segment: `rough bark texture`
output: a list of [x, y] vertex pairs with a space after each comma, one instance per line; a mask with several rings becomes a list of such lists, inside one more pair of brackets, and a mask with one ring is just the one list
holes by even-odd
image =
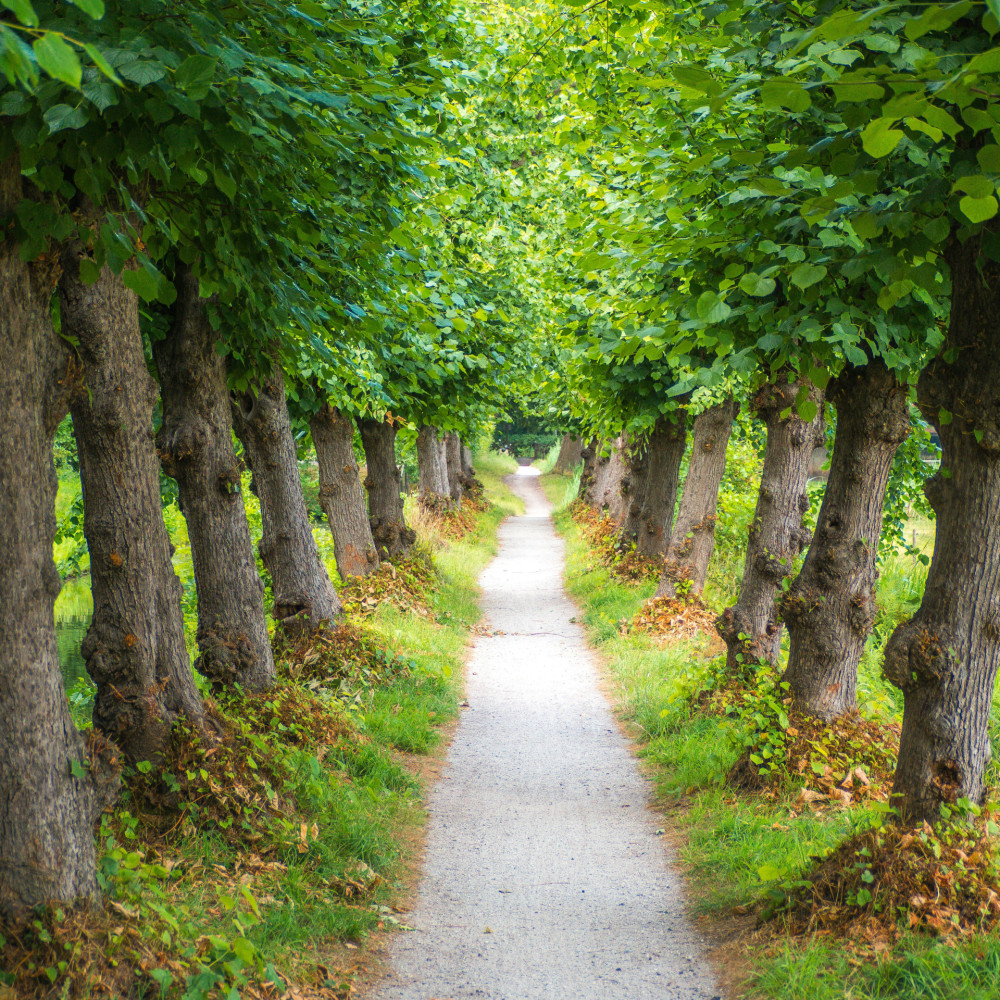
[[289, 417], [283, 373], [276, 363], [269, 374], [259, 377], [257, 385], [245, 392], [232, 394], [232, 412], [236, 431], [243, 444], [252, 474], [252, 489], [261, 501], [262, 537], [258, 545], [260, 556], [270, 576], [274, 599], [273, 617], [287, 632], [319, 628], [333, 620], [340, 612], [341, 606], [319, 554], [309, 522], [299, 474], [298, 457]]
[[119, 745], [128, 761], [154, 759], [165, 747], [174, 721], [181, 716], [198, 725], [204, 708], [194, 681], [186, 645], [181, 601], [183, 588], [171, 565], [172, 546], [163, 520], [160, 490], [160, 467], [153, 434], [153, 413], [158, 390], [147, 369], [139, 323], [137, 296], [106, 266], [94, 284], [84, 284], [78, 275], [83, 246], [75, 243], [63, 254], [63, 274], [59, 287], [63, 333], [76, 338], [83, 377], [70, 398], [84, 500], [84, 530], [89, 548], [94, 614], [81, 651], [97, 689], [93, 713], [95, 728]]
[[837, 407], [837, 426], [830, 473], [814, 536], [800, 574], [780, 601], [780, 612], [790, 634], [790, 652], [784, 677], [795, 707], [826, 721], [855, 708], [858, 665], [876, 616], [877, 546], [882, 526], [884, 498], [894, 454], [910, 430], [907, 391], [880, 361], [861, 368], [848, 368], [828, 386], [827, 398]]
[[583, 466], [578, 493], [578, 499], [593, 507], [597, 505], [596, 500], [596, 494], [601, 453], [601, 441], [596, 438], [591, 438], [581, 451]]
[[[727, 665], [734, 670], [758, 660], [776, 663], [779, 649], [781, 626], [777, 613], [776, 599], [786, 576], [790, 575], [794, 560], [810, 541], [810, 533], [801, 523], [809, 505], [805, 489], [812, 450], [823, 437], [823, 393], [810, 386], [809, 397], [817, 406], [817, 414], [811, 422], [802, 421], [794, 408], [800, 385], [782, 382], [764, 386], [753, 401], [754, 408], [767, 427], [767, 441], [757, 505], [749, 533], [745, 565], [737, 603], [722, 614], [717, 623], [719, 633], [727, 645]], [[783, 419], [781, 414], [789, 410], [791, 415]]]
[[626, 499], [621, 487], [628, 470], [623, 454], [625, 447], [624, 435], [620, 435], [611, 442], [608, 454], [599, 456], [595, 473], [595, 483], [593, 487], [594, 506], [606, 512], [615, 524], [620, 526], [626, 514]]
[[461, 444], [461, 462], [463, 481], [470, 483], [475, 480], [475, 470], [473, 464], [473, 458], [471, 450], [465, 444]]
[[573, 472], [583, 458], [583, 442], [579, 437], [569, 434], [564, 434], [561, 440], [559, 453], [554, 468], [555, 472], [566, 474]]
[[640, 527], [636, 542], [636, 551], [651, 558], [665, 556], [673, 523], [679, 484], [679, 472], [686, 445], [686, 409], [678, 409], [671, 417], [659, 416], [650, 435], [648, 446], [647, 484], [640, 514]]
[[715, 545], [715, 530], [718, 495], [726, 464], [726, 451], [734, 420], [740, 405], [731, 398], [704, 411], [694, 419], [692, 434], [692, 450], [679, 509], [667, 549], [665, 566], [655, 597], [675, 596], [678, 582], [690, 583], [690, 593], [700, 594], [704, 588], [709, 562]]
[[395, 560], [407, 556], [417, 536], [405, 523], [400, 478], [395, 455], [395, 429], [388, 421], [365, 418], [358, 421], [366, 458], [367, 472], [365, 483], [368, 495], [371, 532], [380, 558]]
[[624, 503], [624, 514], [617, 544], [620, 551], [629, 551], [636, 545], [643, 526], [644, 504], [649, 483], [650, 465], [650, 439], [645, 436], [630, 435], [622, 450], [622, 456], [625, 467], [625, 473], [621, 479], [619, 487]]
[[446, 468], [449, 487], [449, 494], [453, 502], [457, 507], [461, 504], [463, 493], [462, 476], [461, 445], [459, 435], [455, 432], [448, 432], [445, 437]]
[[333, 539], [337, 571], [343, 580], [353, 576], [366, 576], [378, 568], [379, 563], [353, 445], [354, 423], [330, 405], [325, 406], [310, 419], [310, 427], [319, 465], [320, 502], [326, 515]]
[[[0, 917], [17, 922], [35, 906], [48, 901], [70, 902], [97, 895], [93, 823], [99, 805], [91, 780], [72, 776], [69, 762], [86, 759], [84, 743], [70, 717], [58, 660], [53, 609], [61, 582], [52, 558], [56, 481], [51, 448], [56, 428], [64, 412], [68, 358], [51, 324], [49, 306], [57, 271], [45, 258], [28, 265], [19, 260], [19, 247], [8, 237], [0, 243], [0, 484], [0, 530], [4, 531], [0, 553]], [[20, 165], [17, 156], [0, 163], [0, 216], [8, 217], [21, 199]]]
[[417, 437], [418, 477], [418, 495], [420, 499], [431, 501], [435, 498], [450, 498], [450, 489], [447, 478], [447, 471], [440, 445], [437, 429], [429, 424], [420, 426]]
[[163, 405], [163, 423], [157, 439], [164, 470], [177, 480], [181, 509], [187, 522], [198, 598], [197, 642], [201, 654], [195, 666], [214, 683], [224, 685], [238, 683], [248, 689], [262, 689], [273, 683], [275, 671], [263, 606], [263, 585], [257, 570], [241, 489], [240, 472], [232, 442], [232, 421], [224, 361], [215, 348], [217, 338], [210, 325], [198, 293], [198, 279], [186, 268], [177, 275], [178, 294], [173, 324], [166, 338], [154, 344], [153, 351], [160, 377]]
[[960, 245], [955, 238], [946, 250], [953, 287], [949, 330], [942, 353], [924, 369], [918, 383], [918, 403], [925, 418], [938, 429], [942, 447], [941, 469], [926, 485], [927, 496], [938, 516], [935, 544], [923, 600], [912, 620], [896, 629], [887, 646], [884, 663], [885, 676], [904, 691], [904, 714], [899, 757], [893, 791], [903, 818], [937, 820], [941, 804], [965, 797], [976, 803], [984, 799], [983, 770], [991, 752], [987, 728], [1000, 651], [1000, 336], [1000, 267], [980, 253], [978, 237]]

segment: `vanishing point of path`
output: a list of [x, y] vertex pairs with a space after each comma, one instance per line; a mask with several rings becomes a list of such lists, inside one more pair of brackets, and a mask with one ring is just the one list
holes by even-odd
[[501, 552], [480, 579], [488, 627], [500, 634], [478, 638], [468, 668], [467, 701], [442, 777], [431, 794], [426, 862], [416, 906], [390, 948], [391, 974], [374, 993], [378, 1000], [708, 1000], [718, 997], [697, 936], [685, 916], [680, 878], [672, 870], [653, 815], [646, 809], [650, 788], [641, 777], [598, 686], [598, 672], [562, 583], [563, 543], [555, 534], [539, 483], [524, 470], [507, 481], [526, 502], [526, 515], [508, 519], [500, 530]]

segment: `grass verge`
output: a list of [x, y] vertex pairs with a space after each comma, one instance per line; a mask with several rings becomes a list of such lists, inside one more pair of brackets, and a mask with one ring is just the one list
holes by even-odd
[[[731, 789], [725, 778], [747, 747], [747, 698], [754, 699], [751, 714], [768, 698], [768, 691], [725, 694], [708, 638], [657, 637], [629, 627], [656, 586], [650, 581], [623, 581], [612, 573], [567, 509], [575, 491], [568, 477], [546, 475], [541, 484], [556, 508], [556, 527], [566, 539], [566, 585], [582, 609], [580, 617], [602, 657], [619, 712], [632, 731], [673, 831], [690, 882], [692, 907], [714, 944], [720, 981], [728, 996], [772, 1000], [981, 1000], [995, 997], [1000, 947], [997, 935], [968, 931], [942, 939], [931, 924], [886, 935], [884, 913], [859, 934], [825, 929], [793, 936], [784, 919], [766, 919], [787, 907], [803, 871], [851, 837], [862, 843], [884, 810], [882, 804], [832, 788], [830, 797], [809, 793], [809, 780], [792, 779], [765, 794]], [[719, 610], [733, 583], [719, 570], [739, 564], [739, 552], [727, 551], [725, 533], [705, 597]], [[860, 687], [872, 693], [873, 709], [890, 720], [898, 707], [869, 662]], [[886, 638], [905, 601], [897, 600], [890, 582], [884, 612]], [[872, 908], [862, 889], [841, 907]], [[954, 880], [964, 879], [958, 864]]]

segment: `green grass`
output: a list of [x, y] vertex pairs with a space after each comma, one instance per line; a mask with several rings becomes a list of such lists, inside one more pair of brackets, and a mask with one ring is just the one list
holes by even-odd
[[[863, 807], [819, 813], [792, 809], [793, 792], [774, 801], [737, 795], [724, 785], [724, 776], [742, 748], [734, 721], [697, 712], [691, 697], [707, 686], [721, 665], [705, 659], [695, 645], [682, 643], [664, 647], [640, 635], [620, 635], [620, 622], [631, 617], [653, 590], [652, 584], [621, 583], [601, 565], [565, 509], [556, 513], [556, 525], [566, 539], [566, 586], [581, 608], [580, 616], [603, 659], [619, 712], [634, 729], [661, 803], [685, 836], [681, 856], [693, 884], [693, 908], [711, 919], [727, 918], [735, 907], [754, 903], [776, 884], [872, 821], [872, 809]], [[994, 937], [977, 937], [959, 947], [907, 936], [883, 962], [860, 965], [835, 943], [795, 940], [766, 957], [754, 957], [754, 973], [743, 995], [759, 1000], [992, 1000], [1000, 994], [1000, 942]], [[861, 708], [869, 714], [899, 719], [902, 707], [901, 695], [880, 677], [881, 654], [894, 627], [913, 613], [922, 597], [927, 568], [910, 556], [890, 558], [881, 569], [878, 621], [859, 673]], [[737, 543], [746, 537], [744, 521], [753, 509], [736, 487], [723, 493], [718, 548], [711, 567], [705, 597], [718, 610], [734, 598], [744, 556]], [[565, 477], [546, 475], [541, 484], [558, 508], [572, 500]], [[995, 717], [993, 727], [995, 747], [1000, 730]]]

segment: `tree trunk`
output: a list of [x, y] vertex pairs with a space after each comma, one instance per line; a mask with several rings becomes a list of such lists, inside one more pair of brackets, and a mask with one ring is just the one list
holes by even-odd
[[884, 675], [904, 692], [904, 712], [899, 758], [892, 792], [902, 817], [908, 820], [938, 820], [941, 805], [963, 797], [979, 804], [984, 798], [983, 770], [991, 752], [987, 728], [1000, 651], [1000, 409], [997, 404], [997, 388], [1000, 384], [1000, 267], [980, 251], [980, 237], [972, 237], [961, 245], [954, 236], [945, 253], [951, 269], [952, 295], [949, 331], [941, 354], [925, 368], [918, 382], [918, 402], [923, 416], [939, 431], [942, 449], [941, 467], [925, 488], [937, 516], [935, 546], [922, 603], [912, 620], [898, 627], [886, 645]]
[[692, 450], [680, 505], [667, 550], [665, 567], [656, 593], [658, 597], [675, 597], [677, 582], [690, 582], [690, 593], [700, 594], [704, 588], [708, 567], [715, 543], [715, 529], [718, 495], [726, 464], [726, 453], [733, 422], [740, 405], [730, 398], [700, 413], [693, 422]]
[[599, 477], [601, 442], [596, 438], [591, 438], [582, 450], [583, 466], [577, 498], [592, 507], [597, 507], [596, 493]]
[[171, 562], [172, 547], [163, 519], [160, 491], [160, 467], [153, 434], [153, 413], [158, 390], [147, 369], [135, 293], [105, 265], [94, 285], [81, 282], [78, 268], [85, 249], [77, 243], [63, 255], [63, 274], [59, 287], [63, 333], [76, 339], [83, 367], [82, 382], [70, 398], [83, 492], [84, 529], [90, 553], [94, 616], [81, 650], [89, 673], [97, 687], [93, 714], [95, 728], [118, 744], [128, 761], [154, 760], [165, 747], [174, 721], [182, 715], [196, 725], [203, 717], [203, 704], [195, 685], [185, 641], [181, 585]]
[[626, 438], [623, 433], [617, 437], [612, 444], [611, 453], [600, 469], [597, 491], [598, 495], [598, 506], [607, 513], [616, 526], [621, 526], [626, 515], [627, 507], [626, 495], [621, 488], [628, 473], [628, 464], [625, 458]]
[[629, 551], [636, 545], [643, 526], [642, 518], [647, 489], [649, 484], [650, 462], [650, 437], [631, 435], [623, 438], [624, 444], [622, 454], [626, 470], [621, 480], [619, 487], [624, 503], [624, 514], [617, 544], [619, 551]]
[[837, 406], [837, 426], [830, 473], [814, 536], [800, 574], [780, 601], [780, 612], [790, 634], [790, 649], [785, 676], [794, 707], [827, 721], [855, 708], [858, 666], [876, 615], [877, 545], [881, 533], [884, 498], [894, 454], [910, 430], [907, 390], [881, 362], [873, 362], [864, 368], [846, 368], [828, 389], [828, 398]]
[[553, 471], [563, 474], [568, 474], [574, 472], [583, 457], [583, 444], [580, 438], [566, 433], [562, 438], [560, 445], [560, 450]]
[[473, 464], [473, 458], [471, 450], [466, 445], [461, 444], [461, 463], [463, 479], [470, 484], [475, 480], [475, 470]]
[[[727, 666], [733, 670], [741, 670], [747, 664], [763, 660], [773, 664], [778, 658], [781, 627], [777, 614], [776, 599], [785, 578], [791, 574], [794, 560], [810, 541], [810, 533], [801, 522], [810, 505], [805, 489], [812, 450], [823, 439], [823, 394], [812, 386], [808, 397], [818, 408], [812, 421], [803, 421], [795, 410], [795, 401], [801, 384], [781, 382], [764, 385], [752, 403], [758, 416], [767, 425], [767, 439], [757, 506], [749, 533], [744, 571], [737, 603], [723, 612], [717, 623], [719, 634], [727, 644]], [[791, 415], [783, 419], [782, 413], [789, 410]]]
[[661, 557], [665, 555], [672, 528], [679, 484], [679, 473], [686, 446], [686, 409], [680, 408], [669, 418], [661, 415], [657, 419], [648, 442], [648, 459], [647, 484], [640, 514], [640, 529], [637, 537], [636, 551], [651, 558]]
[[160, 376], [163, 405], [163, 423], [157, 439], [164, 470], [177, 480], [181, 508], [187, 523], [198, 598], [197, 642], [201, 654], [195, 666], [217, 686], [238, 683], [248, 689], [263, 689], [273, 684], [275, 669], [264, 613], [263, 585], [257, 570], [241, 490], [240, 472], [233, 446], [231, 413], [224, 360], [215, 349], [217, 340], [198, 294], [198, 280], [188, 268], [178, 272], [174, 322], [166, 338], [153, 344], [153, 353]]
[[354, 425], [351, 420], [327, 404], [310, 419], [310, 427], [319, 465], [320, 502], [327, 517], [333, 540], [338, 573], [345, 580], [353, 576], [366, 576], [378, 569], [379, 561], [366, 508], [365, 499], [353, 446]]
[[[70, 716], [59, 665], [53, 607], [61, 582], [52, 559], [56, 482], [51, 443], [65, 408], [66, 381], [73, 376], [66, 350], [51, 326], [50, 302], [58, 272], [47, 257], [26, 265], [8, 231], [0, 246], [0, 483], [0, 530], [4, 531], [0, 553], [0, 916], [17, 923], [39, 904], [55, 901], [67, 903], [98, 895], [93, 824], [99, 806], [91, 780], [73, 776], [70, 762], [82, 762], [88, 754]], [[0, 162], [0, 215], [8, 218], [22, 198], [20, 166], [18, 156]]]
[[273, 618], [286, 630], [316, 629], [330, 623], [340, 612], [341, 606], [319, 554], [309, 522], [299, 474], [298, 459], [288, 411], [283, 372], [275, 362], [270, 373], [260, 377], [254, 389], [232, 395], [232, 414], [236, 431], [244, 446], [252, 474], [252, 488], [261, 502], [262, 536], [257, 549], [270, 576], [274, 599]]
[[416, 535], [405, 523], [399, 471], [396, 463], [395, 452], [396, 431], [389, 421], [364, 418], [358, 422], [366, 458], [367, 474], [365, 485], [368, 492], [370, 523], [375, 546], [380, 557], [394, 561], [406, 557], [416, 539]]
[[418, 496], [421, 500], [437, 497], [450, 498], [450, 489], [447, 479], [447, 469], [442, 463], [443, 456], [436, 427], [424, 424], [420, 427], [417, 437], [418, 477]]
[[463, 490], [462, 482], [461, 447], [459, 436], [456, 432], [451, 431], [445, 435], [447, 474], [450, 496], [456, 507], [461, 505]]

